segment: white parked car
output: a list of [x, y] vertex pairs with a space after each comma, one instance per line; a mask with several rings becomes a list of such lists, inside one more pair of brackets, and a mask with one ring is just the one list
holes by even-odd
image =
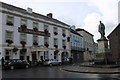
[[43, 65], [51, 65], [49, 66], [56, 65], [61, 65], [61, 62], [56, 59], [53, 59], [43, 62]]

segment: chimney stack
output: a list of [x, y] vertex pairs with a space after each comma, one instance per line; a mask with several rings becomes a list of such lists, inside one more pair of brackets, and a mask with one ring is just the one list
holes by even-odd
[[47, 17], [52, 18], [52, 13], [48, 13], [47, 16]]

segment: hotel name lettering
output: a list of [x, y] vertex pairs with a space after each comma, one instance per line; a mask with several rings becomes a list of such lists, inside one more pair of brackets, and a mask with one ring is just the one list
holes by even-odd
[[20, 27], [18, 28], [18, 32], [25, 33], [38, 35], [51, 37], [50, 36], [50, 33], [45, 34], [47, 33], [40, 31], [35, 31], [32, 29], [26, 29], [28, 28], [24, 29]]

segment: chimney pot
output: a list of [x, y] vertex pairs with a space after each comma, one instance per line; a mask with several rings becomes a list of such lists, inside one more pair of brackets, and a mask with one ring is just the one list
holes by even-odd
[[27, 8], [27, 12], [29, 13], [32, 13], [32, 8]]
[[52, 13], [48, 13], [47, 16], [47, 17], [52, 18]]

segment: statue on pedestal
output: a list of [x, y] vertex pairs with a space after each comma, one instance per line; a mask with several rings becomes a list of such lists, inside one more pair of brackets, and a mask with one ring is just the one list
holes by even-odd
[[101, 38], [97, 40], [98, 44], [98, 52], [96, 53], [100, 53], [96, 55], [98, 60], [99, 59], [100, 59], [102, 63], [102, 59], [106, 65], [107, 63], [107, 58], [108, 60], [107, 56], [109, 52], [108, 51], [108, 41], [105, 36], [105, 26], [100, 20], [100, 23], [98, 27], [98, 31], [101, 35]]
[[105, 28], [104, 24], [100, 21], [98, 32], [99, 31], [101, 35], [101, 38], [99, 39], [106, 39], [105, 36]]

